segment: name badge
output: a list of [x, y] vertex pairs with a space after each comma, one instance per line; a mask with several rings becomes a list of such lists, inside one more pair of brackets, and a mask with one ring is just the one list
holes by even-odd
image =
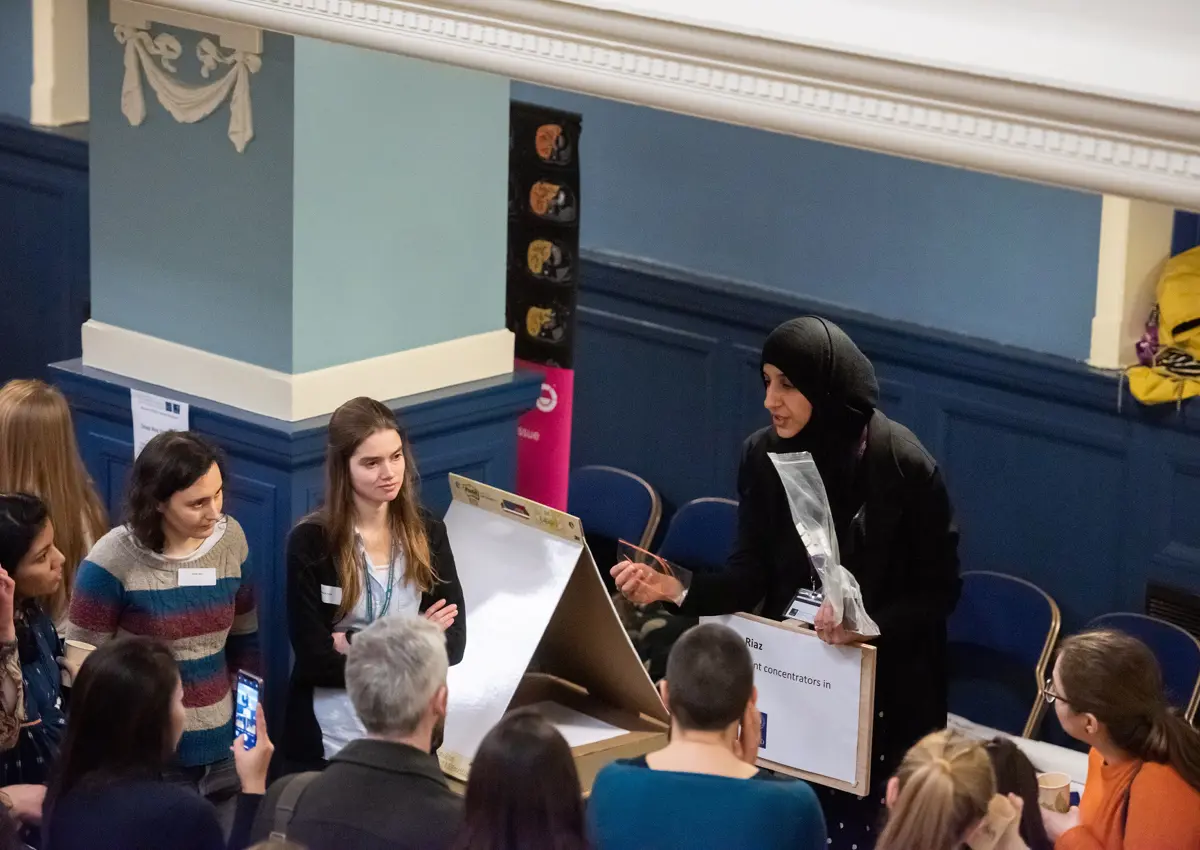
[[195, 586], [215, 586], [217, 582], [216, 568], [180, 568], [178, 571], [178, 586], [182, 587]]
[[815, 618], [823, 602], [823, 592], [807, 589], [800, 589], [786, 610], [785, 619], [796, 620], [812, 626], [815, 622]]
[[335, 605], [340, 605], [343, 597], [342, 588], [338, 586], [333, 586], [321, 585], [321, 598], [324, 603]]

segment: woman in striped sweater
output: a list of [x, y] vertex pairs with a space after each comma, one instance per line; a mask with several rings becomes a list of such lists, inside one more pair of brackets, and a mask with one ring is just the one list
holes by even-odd
[[98, 540], [80, 567], [70, 609], [68, 637], [99, 646], [121, 633], [154, 637], [166, 642], [179, 664], [187, 719], [170, 778], [196, 788], [209, 799], [223, 800], [237, 791], [238, 784], [230, 751], [233, 733], [230, 683], [238, 669], [258, 670], [256, 611], [252, 587], [243, 569], [249, 552], [245, 536], [237, 520], [223, 513], [224, 462], [218, 448], [194, 433], [166, 432], [153, 437], [134, 462], [128, 497], [127, 522]]

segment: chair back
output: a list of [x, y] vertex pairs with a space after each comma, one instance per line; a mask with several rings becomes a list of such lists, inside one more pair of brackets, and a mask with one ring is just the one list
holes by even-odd
[[653, 487], [641, 477], [622, 469], [604, 466], [585, 466], [575, 470], [569, 475], [568, 512], [580, 519], [589, 546], [609, 590], [613, 590], [609, 570], [615, 562], [618, 541], [622, 539], [648, 549], [658, 528], [662, 512], [661, 499]]
[[1088, 624], [1088, 628], [1104, 628], [1118, 630], [1137, 638], [1147, 645], [1156, 656], [1161, 669], [1168, 702], [1181, 710], [1189, 721], [1194, 721], [1200, 701], [1200, 640], [1181, 627], [1147, 615], [1134, 613], [1110, 613], [1096, 618]]
[[976, 571], [962, 574], [962, 595], [948, 623], [949, 659], [949, 706], [951, 713], [1010, 734], [1029, 737], [1037, 727], [1045, 708], [1041, 695], [1050, 656], [1061, 626], [1061, 612], [1051, 596], [1024, 579], [996, 572]]
[[736, 544], [738, 502], [730, 499], [707, 497], [691, 501], [681, 506], [671, 519], [658, 553], [663, 558], [698, 573], [719, 571], [723, 569]]

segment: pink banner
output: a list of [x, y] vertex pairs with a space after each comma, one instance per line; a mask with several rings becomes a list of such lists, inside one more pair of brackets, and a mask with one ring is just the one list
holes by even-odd
[[518, 454], [517, 493], [558, 510], [566, 510], [567, 504], [573, 400], [574, 370], [547, 366], [517, 359], [516, 367], [543, 373], [541, 394], [534, 409], [523, 415], [518, 421]]

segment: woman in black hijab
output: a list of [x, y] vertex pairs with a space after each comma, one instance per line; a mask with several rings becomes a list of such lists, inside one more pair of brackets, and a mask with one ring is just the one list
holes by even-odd
[[[829, 498], [843, 564], [859, 580], [867, 612], [878, 625], [875, 706], [871, 791], [865, 799], [819, 787], [833, 848], [869, 850], [874, 844], [886, 784], [911, 744], [946, 723], [946, 621], [959, 597], [957, 536], [947, 492], [935, 461], [912, 433], [877, 410], [878, 385], [872, 364], [842, 330], [827, 320], [809, 316], [786, 322], [770, 334], [763, 347], [761, 367], [771, 425], [745, 440], [739, 468], [738, 542], [724, 572], [696, 574], [686, 592], [678, 581], [628, 561], [612, 568], [618, 589], [638, 605], [658, 601], [676, 604], [680, 613], [700, 616], [759, 610], [763, 616], [781, 620], [798, 590], [821, 588], [791, 517], [785, 490], [768, 454], [808, 451], [813, 455]], [[862, 639], [828, 618], [824, 608], [815, 625], [820, 638], [835, 645]]]

